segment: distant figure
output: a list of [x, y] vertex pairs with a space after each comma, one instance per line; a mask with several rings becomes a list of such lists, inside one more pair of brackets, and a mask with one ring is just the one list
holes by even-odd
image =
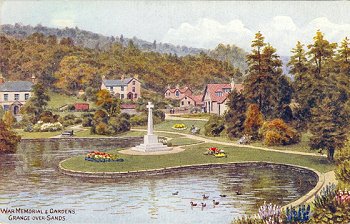
[[236, 195], [242, 195], [242, 192], [238, 191], [236, 191]]

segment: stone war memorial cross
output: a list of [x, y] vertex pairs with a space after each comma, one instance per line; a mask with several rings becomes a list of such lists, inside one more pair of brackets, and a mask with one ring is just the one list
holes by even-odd
[[147, 106], [146, 106], [148, 110], [148, 118], [147, 133], [148, 134], [144, 135], [144, 143], [137, 146], [133, 148], [133, 150], [145, 152], [165, 151], [169, 151], [173, 149], [172, 148], [162, 144], [158, 142], [158, 136], [153, 134], [153, 111], [154, 105], [150, 102], [148, 102]]

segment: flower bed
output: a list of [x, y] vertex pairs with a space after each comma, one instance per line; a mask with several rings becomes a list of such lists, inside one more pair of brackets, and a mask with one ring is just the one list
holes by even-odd
[[172, 128], [176, 130], [184, 130], [188, 128], [184, 125], [186, 124], [174, 124]]
[[206, 155], [212, 155], [216, 157], [217, 158], [221, 158], [225, 157], [226, 158], [227, 156], [224, 151], [225, 150], [221, 150], [215, 147], [210, 147], [212, 148], [208, 148], [207, 152], [203, 153]]
[[52, 132], [59, 131], [63, 129], [63, 125], [59, 122], [51, 123], [45, 123], [41, 121], [38, 121], [32, 128], [33, 130], [31, 131], [40, 132]]
[[123, 162], [124, 160], [125, 159], [119, 158], [118, 159], [118, 155], [113, 155], [108, 153], [96, 151], [94, 151], [92, 152], [87, 154], [85, 158], [86, 161], [97, 162]]

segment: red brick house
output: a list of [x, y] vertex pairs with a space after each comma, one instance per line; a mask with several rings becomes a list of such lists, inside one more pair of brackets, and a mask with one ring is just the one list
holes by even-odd
[[240, 92], [244, 89], [242, 84], [236, 84], [232, 81], [231, 83], [213, 84], [207, 84], [203, 95], [203, 111], [207, 113], [213, 113], [219, 115], [223, 115], [227, 109], [226, 100], [228, 96], [229, 93], [234, 89], [235, 89]]

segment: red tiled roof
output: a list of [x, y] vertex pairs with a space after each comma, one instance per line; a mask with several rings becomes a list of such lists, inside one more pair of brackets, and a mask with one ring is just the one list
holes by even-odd
[[185, 87], [183, 88], [167, 88], [166, 91], [168, 90], [173, 93], [177, 90], [179, 90], [180, 93], [183, 93], [187, 91], [188, 89], [191, 93], [192, 91], [189, 87]]
[[191, 99], [197, 104], [202, 104], [202, 97], [204, 96], [200, 95], [184, 95], [180, 100], [184, 99], [186, 97]]
[[[223, 89], [231, 89], [231, 85], [230, 83], [226, 83], [224, 84], [207, 84], [207, 90], [209, 94], [212, 101], [216, 102], [221, 103], [225, 101], [229, 93], [228, 92], [224, 92]], [[235, 84], [234, 87], [237, 91], [242, 91], [243, 87], [243, 85], [241, 84]], [[219, 97], [216, 93], [218, 92], [222, 92], [222, 95], [220, 96]]]
[[194, 95], [191, 97], [196, 103], [197, 104], [202, 104], [202, 97], [204, 96], [200, 95]]
[[121, 109], [135, 109], [136, 107], [136, 105], [134, 104], [121, 104]]

